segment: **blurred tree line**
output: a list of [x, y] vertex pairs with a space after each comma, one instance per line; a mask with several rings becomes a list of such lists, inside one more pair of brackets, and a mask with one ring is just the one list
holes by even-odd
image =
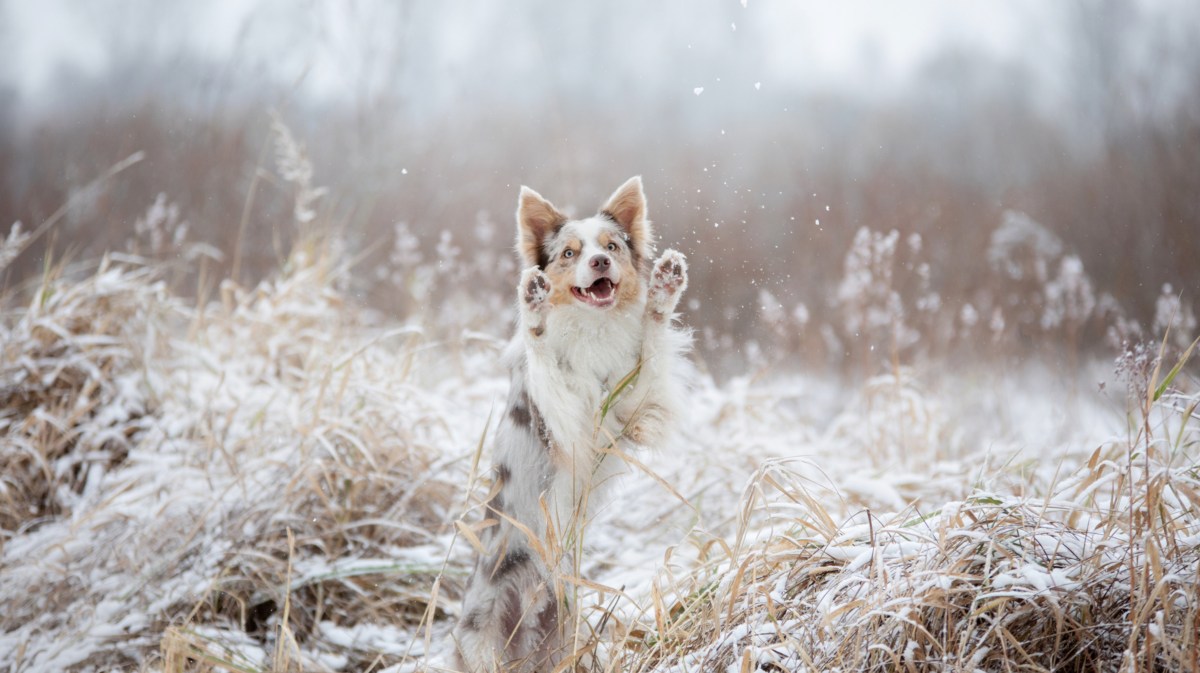
[[[181, 40], [196, 7], [127, 0], [122, 3], [78, 6], [104, 41], [108, 65], [97, 75], [64, 68], [37, 101], [23, 100], [16, 87], [0, 85], [0, 223], [35, 228], [66, 203], [67, 216], [4, 271], [9, 287], [39, 271], [49, 247], [76, 260], [127, 248], [136, 226], [164, 193], [193, 238], [224, 252], [207, 280], [235, 271], [243, 283], [277, 269], [295, 233], [290, 186], [275, 173], [270, 114], [276, 111], [303, 143], [326, 195], [318, 202], [321, 218], [356, 254], [355, 290], [386, 311], [409, 311], [432, 296], [395, 287], [413, 279], [384, 271], [401, 243], [430, 261], [453, 249], [459, 261], [507, 247], [518, 185], [527, 184], [583, 215], [631, 173], [645, 176], [651, 213], [664, 242], [689, 254], [694, 271], [686, 319], [710, 332], [706, 348], [728, 348], [763, 335], [766, 321], [788, 334], [775, 342], [844, 356], [849, 333], [819, 335], [815, 325], [840, 324], [838, 290], [856, 234], [861, 228], [919, 238], [921, 271], [895, 277], [916, 296], [931, 296], [959, 328], [968, 309], [987, 318], [1005, 302], [987, 260], [994, 233], [1012, 212], [1022, 213], [1056, 237], [1096, 287], [1148, 329], [1166, 283], [1194, 310], [1200, 302], [1200, 69], [1200, 7], [1181, 2], [1138, 4], [1113, 0], [1029, 9], [1030, 41], [1023, 58], [1001, 58], [963, 41], [948, 40], [911, 75], [883, 91], [806, 79], [802, 27], [796, 26], [795, 77], [766, 79], [790, 47], [770, 18], [733, 4], [710, 10], [685, 31], [672, 28], [689, 6], [674, 2], [650, 9], [630, 0], [585, 7], [536, 2], [521, 10], [415, 2], [280, 6], [265, 2], [244, 17], [234, 47], [214, 55]], [[474, 292], [506, 297], [515, 274], [500, 268], [468, 281]], [[87, 186], [110, 166], [139, 150], [146, 158], [110, 181]], [[1084, 348], [1102, 343], [1105, 325], [1083, 326], [1078, 340]], [[1012, 348], [1038, 340], [1034, 330], [1025, 330]], [[318, 67], [332, 53], [338, 72]]]

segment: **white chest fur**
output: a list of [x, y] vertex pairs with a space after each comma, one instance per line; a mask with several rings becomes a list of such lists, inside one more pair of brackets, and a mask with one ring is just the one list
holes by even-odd
[[606, 418], [601, 429], [601, 406], [624, 378], [637, 367], [642, 354], [644, 330], [641, 306], [636, 306], [625, 312], [601, 314], [584, 309], [571, 309], [552, 312], [548, 318], [544, 341], [528, 351], [528, 385], [531, 397], [541, 413], [554, 442], [578, 467], [579, 461], [589, 459], [612, 438], [606, 436], [620, 431], [614, 418]]

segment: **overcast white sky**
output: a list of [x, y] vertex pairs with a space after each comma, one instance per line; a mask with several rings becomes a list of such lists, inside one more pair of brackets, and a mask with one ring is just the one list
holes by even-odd
[[[1025, 0], [998, 2], [987, 0], [907, 0], [900, 2], [845, 0], [836, 3], [774, 0], [725, 0], [721, 2], [670, 3], [645, 20], [642, 30], [680, 40], [694, 32], [702, 49], [703, 39], [719, 30], [751, 32], [765, 40], [762, 80], [768, 85], [804, 83], [826, 85], [850, 83], [871, 91], [898, 81], [948, 42], [959, 43], [1003, 57], [1020, 57], [1022, 49], [1044, 29], [1048, 12], [1046, 4]], [[65, 67], [98, 74], [107, 64], [109, 42], [115, 39], [145, 46], [149, 58], [183, 47], [223, 60], [233, 57], [243, 35], [248, 36], [238, 58], [260, 58], [277, 63], [281, 78], [295, 76], [288, 68], [312, 65], [311, 82], [316, 92], [338, 93], [351, 50], [334, 48], [312, 50], [296, 29], [317, 31], [336, 43], [351, 44], [372, 27], [360, 17], [371, 12], [360, 3], [304, 3], [233, 0], [179, 3], [155, 16], [155, 5], [127, 0], [76, 1], [64, 0], [0, 0], [0, 16], [7, 55], [0, 74], [28, 102], [54, 84], [55, 74]], [[441, 59], [452, 60], [469, 49], [478, 32], [495, 30], [497, 8], [492, 2], [428, 4], [457, 14], [436, 29]], [[522, 4], [503, 4], [501, 13], [521, 12]], [[688, 81], [681, 86], [703, 85]]]

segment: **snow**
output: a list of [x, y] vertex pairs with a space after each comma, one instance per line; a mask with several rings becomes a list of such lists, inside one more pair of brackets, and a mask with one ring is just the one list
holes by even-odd
[[[456, 537], [454, 521], [475, 522], [481, 475], [508, 379], [498, 360], [504, 334], [472, 332], [434, 339], [438, 325], [415, 326], [368, 316], [341, 295], [333, 273], [312, 260], [251, 290], [228, 284], [202, 320], [148, 277], [116, 266], [103, 270], [82, 289], [62, 289], [63, 313], [26, 314], [4, 328], [11, 342], [31, 345], [2, 369], [5, 385], [49, 388], [74, 375], [97, 383], [76, 399], [79, 451], [54, 458], [48, 468], [64, 480], [85, 465], [80, 484], [58, 483], [60, 510], [5, 533], [0, 551], [0, 661], [19, 661], [22, 673], [122, 666], [134, 660], [162, 670], [153, 654], [170, 645], [259, 668], [269, 666], [283, 627], [278, 609], [254, 635], [214, 607], [219, 596], [253, 583], [241, 601], [302, 606], [316, 594], [345, 597], [310, 622], [295, 657], [313, 670], [354, 670], [381, 656], [379, 668], [399, 672], [446, 660], [458, 593], [472, 562], [472, 549]], [[638, 457], [652, 474], [632, 469], [586, 532], [582, 566], [591, 585], [620, 591], [583, 591], [578, 614], [592, 627], [659, 629], [656, 601], [713, 617], [655, 671], [714, 670], [801, 670], [826, 656], [809, 638], [825, 643], [865, 619], [912, 620], [924, 594], [972, 589], [983, 564], [989, 573], [975, 606], [993, 599], [1080, 596], [1093, 563], [1110, 564], [1119, 581], [1133, 537], [1103, 523], [1105, 506], [1129, 507], [1122, 485], [1144, 468], [1122, 459], [1126, 418], [1101, 397], [1066, 393], [1037, 367], [946, 377], [908, 369], [851, 381], [811, 375], [740, 376], [721, 384], [702, 377], [690, 394], [688, 423], [667, 447]], [[860, 233], [841, 299], [874, 301], [876, 278], [890, 264], [899, 236]], [[118, 332], [92, 333], [66, 319], [96, 295], [136, 308]], [[15, 442], [23, 422], [70, 430], [61, 409], [43, 403], [22, 419], [0, 414], [4, 442]], [[1170, 494], [1159, 505], [1177, 511], [1178, 542], [1194, 547], [1200, 531], [1186, 498]], [[71, 347], [57, 359], [34, 350], [34, 325]], [[1194, 574], [1195, 561], [1166, 566], [1162, 581], [1181, 587]], [[1180, 479], [1187, 451], [1148, 473], [1160, 480]], [[906, 662], [929, 656], [924, 644], [910, 637], [895, 645]], [[777, 297], [762, 289], [759, 305], [781, 322], [788, 317]], [[404, 225], [397, 225], [395, 257], [413, 260]], [[461, 252], [447, 236], [438, 255], [452, 260]], [[982, 666], [990, 651], [983, 645], [963, 665]], [[604, 656], [629, 656], [619, 644], [602, 641]], [[938, 565], [955, 550], [964, 550], [960, 567]], [[363, 607], [384, 599], [391, 608], [377, 613]], [[1180, 420], [1162, 411], [1176, 437]], [[1105, 457], [1087, 467], [1099, 445]], [[866, 310], [864, 326], [881, 318]]]
[[410, 656], [421, 656], [425, 654], [423, 641], [413, 638], [409, 632], [394, 626], [369, 624], [352, 627], [341, 627], [329, 622], [322, 622], [317, 626], [321, 636], [332, 644], [348, 649], [368, 649], [386, 653]]

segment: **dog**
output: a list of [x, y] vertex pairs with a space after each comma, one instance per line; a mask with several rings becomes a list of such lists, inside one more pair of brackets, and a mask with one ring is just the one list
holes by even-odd
[[478, 543], [483, 548], [466, 589], [460, 618], [453, 632], [460, 669], [471, 673], [551, 671], [575, 651], [565, 630], [574, 609], [563, 580], [578, 576], [577, 553], [598, 492], [625, 469], [621, 454], [637, 446], [661, 447], [679, 418], [685, 385], [690, 333], [676, 325], [675, 309], [688, 281], [685, 256], [669, 248], [653, 262], [654, 238], [640, 176], [621, 184], [595, 216], [573, 220], [532, 189], [521, 187], [517, 212], [517, 254], [524, 267], [517, 290], [518, 328], [504, 355], [511, 376], [506, 410], [496, 433], [492, 489], [486, 500]]

